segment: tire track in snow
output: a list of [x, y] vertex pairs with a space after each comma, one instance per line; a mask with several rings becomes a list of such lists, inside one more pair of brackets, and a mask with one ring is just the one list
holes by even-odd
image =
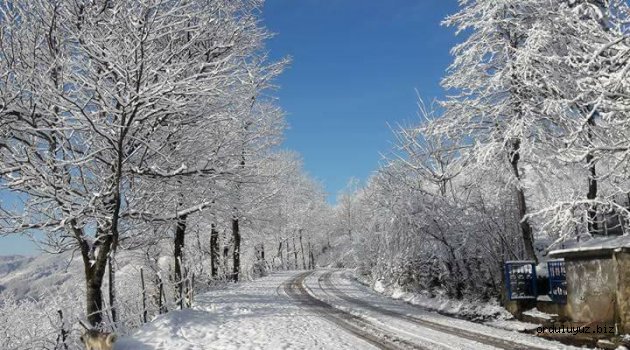
[[334, 271], [329, 271], [320, 276], [318, 280], [323, 289], [328, 289], [338, 297], [346, 301], [361, 307], [366, 308], [380, 314], [405, 320], [437, 331], [478, 342], [487, 345], [510, 350], [546, 350], [530, 345], [522, 344], [507, 340], [493, 337], [438, 323], [417, 317], [404, 314], [380, 307], [374, 305], [353, 297], [340, 290], [333, 284], [331, 278]]
[[[463, 347], [461, 344], [448, 344], [438, 336], [436, 337], [435, 330], [426, 327], [422, 329], [422, 333], [419, 332], [415, 323], [411, 325], [416, 329], [410, 330], [408, 327], [402, 328], [393, 324], [391, 321], [389, 322], [376, 318], [377, 322], [382, 323], [383, 327], [391, 329], [391, 332], [401, 334], [405, 334], [410, 337], [425, 343], [429, 343], [433, 345], [432, 349], [474, 349], [473, 343], [468, 346]], [[326, 278], [322, 275], [317, 280], [320, 290], [326, 294], [334, 298], [341, 298], [336, 294], [338, 289], [325, 286], [322, 284]], [[408, 324], [410, 323], [405, 320], [395, 319], [402, 322]], [[437, 331], [438, 335], [443, 335], [443, 332]], [[356, 315], [359, 317], [366, 318], [365, 316]], [[466, 338], [457, 338], [461, 340]]]
[[350, 333], [382, 349], [390, 350], [409, 349], [429, 350], [429, 349], [412, 343], [391, 334], [370, 322], [357, 316], [338, 309], [331, 305], [311, 295], [304, 285], [304, 280], [314, 272], [310, 271], [298, 275], [284, 283], [283, 287], [287, 295], [294, 300], [299, 302], [316, 312], [322, 317], [335, 324]]

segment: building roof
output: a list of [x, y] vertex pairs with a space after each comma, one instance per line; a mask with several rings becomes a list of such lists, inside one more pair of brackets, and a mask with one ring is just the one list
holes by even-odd
[[552, 258], [593, 258], [610, 257], [614, 251], [630, 250], [630, 235], [624, 235], [622, 236], [614, 236], [598, 237], [592, 238], [587, 241], [577, 242], [568, 247], [551, 251], [548, 256]]

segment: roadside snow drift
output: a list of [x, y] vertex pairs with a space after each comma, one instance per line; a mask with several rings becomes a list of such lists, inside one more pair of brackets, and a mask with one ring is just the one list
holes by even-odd
[[174, 311], [158, 317], [152, 322], [144, 326], [131, 336], [120, 339], [116, 345], [115, 350], [151, 350], [246, 349], [375, 349], [372, 345], [351, 336], [320, 317], [311, 310], [305, 309], [285, 295], [280, 285], [297, 273], [293, 272], [283, 272], [255, 281], [199, 295], [193, 308], [188, 310]]

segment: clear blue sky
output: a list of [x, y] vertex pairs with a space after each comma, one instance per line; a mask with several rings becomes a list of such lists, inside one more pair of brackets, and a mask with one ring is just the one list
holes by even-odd
[[[292, 56], [292, 64], [279, 80], [280, 89], [277, 93], [280, 104], [287, 113], [290, 127], [286, 134], [285, 147], [301, 153], [309, 173], [324, 183], [329, 194], [329, 200], [333, 202], [339, 190], [343, 189], [351, 178], [366, 179], [378, 166], [382, 153], [387, 153], [391, 146], [391, 132], [388, 125], [417, 121], [416, 88], [424, 99], [443, 96], [439, 83], [451, 59], [449, 50], [459, 39], [455, 37], [452, 29], [440, 26], [441, 19], [457, 10], [457, 0], [267, 0], [264, 10], [264, 24], [277, 35], [267, 44], [272, 58]], [[0, 238], [0, 255], [17, 254], [34, 254], [35, 246], [25, 239], [16, 237]]]
[[445, 16], [457, 12], [457, 0], [267, 0], [264, 12], [264, 22], [268, 29], [277, 35], [267, 44], [272, 57], [292, 56], [292, 65], [280, 78], [279, 102], [287, 113], [290, 127], [286, 135], [286, 147], [302, 153], [308, 173], [324, 183], [329, 194], [329, 200], [333, 202], [339, 190], [343, 189], [352, 177], [364, 180], [376, 169], [383, 153], [391, 149], [391, 130], [388, 126], [417, 120], [417, 91], [425, 100], [443, 96], [439, 83], [451, 61], [449, 50], [458, 41], [452, 29], [439, 25]]

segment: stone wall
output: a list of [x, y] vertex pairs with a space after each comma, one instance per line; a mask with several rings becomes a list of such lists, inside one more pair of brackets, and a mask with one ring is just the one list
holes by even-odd
[[619, 323], [619, 329], [620, 333], [630, 333], [630, 254], [625, 252], [616, 252], [613, 258], [615, 262], [618, 282], [616, 293], [617, 311], [618, 315], [617, 316]]
[[615, 323], [615, 306], [617, 299], [617, 274], [614, 261], [610, 258], [601, 258], [599, 259], [587, 259], [583, 260], [565, 259], [567, 277], [567, 295], [566, 314], [571, 321], [578, 322]]
[[550, 301], [538, 300], [536, 306], [539, 311], [549, 314], [553, 314], [558, 315], [557, 320], [563, 322], [569, 319], [567, 315], [567, 309], [565, 304], [560, 304]]

